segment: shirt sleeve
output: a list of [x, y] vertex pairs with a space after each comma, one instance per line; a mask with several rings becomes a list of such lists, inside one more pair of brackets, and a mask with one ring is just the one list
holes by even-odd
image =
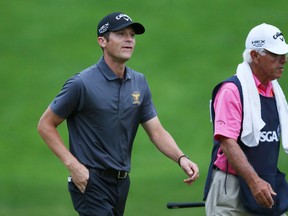
[[83, 99], [81, 96], [82, 93], [83, 95], [82, 82], [77, 76], [75, 76], [66, 81], [66, 82], [60, 92], [54, 99], [50, 104], [50, 109], [51, 107], [52, 111], [58, 115], [63, 118], [66, 118], [74, 112], [80, 107], [81, 103], [83, 104]]
[[215, 121], [214, 126], [215, 124], [214, 139], [219, 140], [221, 136], [223, 136], [237, 140], [240, 134], [242, 118], [242, 106], [239, 92], [237, 86], [233, 83], [224, 83], [221, 87], [217, 93], [213, 106], [215, 111]]

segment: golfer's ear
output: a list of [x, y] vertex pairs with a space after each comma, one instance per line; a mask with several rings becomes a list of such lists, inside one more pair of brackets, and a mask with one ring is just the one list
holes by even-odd
[[97, 38], [98, 43], [102, 48], [106, 46], [107, 41], [104, 37], [100, 36]]

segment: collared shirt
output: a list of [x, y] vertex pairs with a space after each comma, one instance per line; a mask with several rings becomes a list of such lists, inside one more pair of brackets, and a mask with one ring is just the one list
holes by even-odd
[[137, 72], [126, 66], [125, 78], [121, 79], [115, 75], [105, 62], [103, 56], [98, 63], [75, 75], [66, 82], [61, 91], [55, 98], [50, 105], [51, 109], [58, 115], [66, 119], [69, 132], [70, 151], [80, 162], [87, 166], [102, 169], [111, 169], [130, 171], [130, 165], [132, 146], [139, 124], [154, 118], [157, 114], [151, 98], [151, 94], [149, 87], [143, 74]]
[[[235, 84], [231, 83], [224, 83], [219, 90], [216, 96], [214, 104], [215, 116], [215, 122], [214, 139], [219, 140], [221, 136], [231, 138], [235, 140], [239, 137], [241, 128], [242, 114], [242, 106], [239, 92]], [[229, 173], [236, 175], [235, 171], [229, 164], [226, 157], [222, 151], [220, 147], [217, 154], [217, 158], [214, 164], [221, 170], [226, 171], [227, 168]], [[262, 85], [258, 79], [253, 74], [253, 77], [259, 93], [260, 94], [267, 97], [273, 97], [272, 83], [270, 81], [266, 86]]]

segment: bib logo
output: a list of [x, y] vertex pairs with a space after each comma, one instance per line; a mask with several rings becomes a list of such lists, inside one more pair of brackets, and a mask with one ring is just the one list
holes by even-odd
[[275, 131], [262, 131], [260, 135], [260, 142], [278, 142], [279, 140], [279, 134]]
[[134, 91], [132, 94], [133, 100], [133, 104], [140, 104], [139, 97], [140, 97], [140, 93], [138, 91]]

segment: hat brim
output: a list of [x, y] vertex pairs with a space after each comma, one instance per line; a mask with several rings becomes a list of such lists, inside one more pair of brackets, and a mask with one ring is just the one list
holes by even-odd
[[143, 25], [139, 23], [133, 22], [135, 23], [124, 23], [123, 25], [117, 26], [117, 28], [110, 29], [110, 31], [118, 31], [127, 27], [130, 26], [134, 29], [136, 35], [137, 34], [143, 34], [145, 31], [145, 29]]
[[288, 53], [288, 45], [286, 44], [284, 45], [283, 45], [271, 48], [264, 48], [267, 50], [275, 54], [279, 55], [283, 55]]

